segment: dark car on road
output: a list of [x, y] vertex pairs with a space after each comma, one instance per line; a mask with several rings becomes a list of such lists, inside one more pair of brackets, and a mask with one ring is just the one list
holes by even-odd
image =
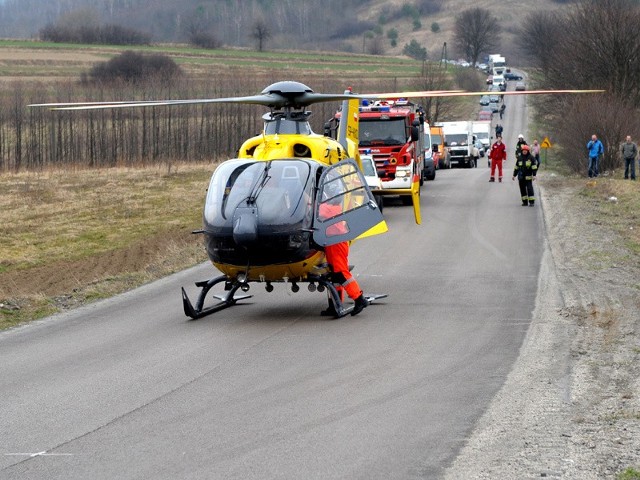
[[506, 80], [513, 80], [518, 81], [523, 79], [523, 77], [522, 76], [512, 72], [508, 72], [504, 74], [505, 81]]

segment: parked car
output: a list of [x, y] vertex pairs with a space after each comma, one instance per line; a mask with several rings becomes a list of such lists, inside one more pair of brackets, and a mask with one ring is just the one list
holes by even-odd
[[524, 91], [526, 90], [525, 83], [520, 81], [516, 83], [515, 88], [516, 91]]
[[523, 78], [521, 75], [511, 72], [507, 72], [504, 74], [504, 78], [507, 80], [512, 80], [516, 81], [523, 80]]
[[422, 176], [422, 181], [430, 180], [434, 180], [436, 175], [436, 170], [437, 168], [436, 163], [437, 159], [434, 159], [432, 145], [432, 138], [430, 125], [428, 123], [424, 123], [424, 141], [423, 145], [424, 153], [424, 162]]
[[486, 95], [484, 95], [480, 97], [479, 103], [482, 107], [483, 106], [489, 105], [490, 101], [490, 96]]
[[477, 119], [480, 121], [490, 121], [492, 120], [493, 112], [489, 111], [479, 111]]
[[372, 191], [376, 202], [380, 211], [383, 212], [383, 195], [377, 193], [378, 190], [382, 190], [382, 183], [378, 175], [373, 157], [368, 154], [362, 154], [360, 157], [365, 178], [367, 184]]

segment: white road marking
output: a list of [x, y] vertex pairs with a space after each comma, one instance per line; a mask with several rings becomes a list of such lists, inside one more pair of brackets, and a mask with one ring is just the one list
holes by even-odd
[[73, 456], [73, 454], [69, 453], [49, 453], [46, 451], [40, 451], [42, 452], [30, 453], [5, 453], [4, 456], [26, 456], [30, 457], [45, 456]]

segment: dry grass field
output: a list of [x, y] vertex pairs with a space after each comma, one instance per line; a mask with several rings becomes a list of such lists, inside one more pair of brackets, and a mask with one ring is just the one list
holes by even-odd
[[121, 168], [72, 171], [33, 172], [0, 175], [0, 235], [2, 242], [0, 261], [0, 329], [100, 298], [107, 297], [206, 260], [201, 238], [190, 233], [201, 226], [201, 209], [210, 175], [216, 165], [208, 164], [173, 165], [171, 170], [165, 167], [130, 169]]

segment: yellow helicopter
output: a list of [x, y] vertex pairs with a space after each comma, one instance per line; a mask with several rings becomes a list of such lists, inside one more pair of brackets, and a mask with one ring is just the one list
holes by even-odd
[[[342, 94], [321, 94], [296, 81], [282, 81], [270, 85], [257, 95], [230, 98], [125, 102], [91, 102], [36, 104], [31, 107], [47, 107], [57, 110], [79, 110], [180, 105], [204, 103], [238, 103], [263, 105], [271, 110], [264, 115], [263, 133], [245, 141], [239, 149], [238, 158], [225, 161], [212, 174], [204, 205], [203, 228], [194, 232], [203, 234], [209, 260], [223, 274], [195, 284], [201, 291], [194, 306], [182, 287], [183, 308], [186, 316], [196, 319], [231, 306], [251, 296], [238, 293], [249, 291], [251, 283], [263, 283], [268, 293], [274, 290], [273, 283], [288, 283], [294, 293], [300, 290], [300, 284], [307, 283], [309, 291], [327, 291], [337, 319], [351, 313], [354, 305], [345, 305], [332, 281], [323, 248], [327, 246], [385, 232], [387, 226], [361, 170], [358, 148], [358, 113], [361, 100], [469, 95], [481, 95], [487, 92], [435, 91], [401, 92], [357, 95], [349, 89]], [[313, 133], [308, 120], [310, 113], [305, 108], [315, 103], [342, 101], [342, 118], [336, 139]], [[410, 188], [417, 223], [420, 223], [419, 200], [419, 181], [416, 177]], [[219, 301], [205, 307], [206, 295], [218, 284], [225, 290], [214, 297]], [[556, 90], [547, 91], [503, 92], [507, 94], [572, 93], [593, 91]], [[340, 206], [337, 213], [324, 215], [322, 206], [328, 204]], [[387, 295], [364, 295], [369, 303]]]

